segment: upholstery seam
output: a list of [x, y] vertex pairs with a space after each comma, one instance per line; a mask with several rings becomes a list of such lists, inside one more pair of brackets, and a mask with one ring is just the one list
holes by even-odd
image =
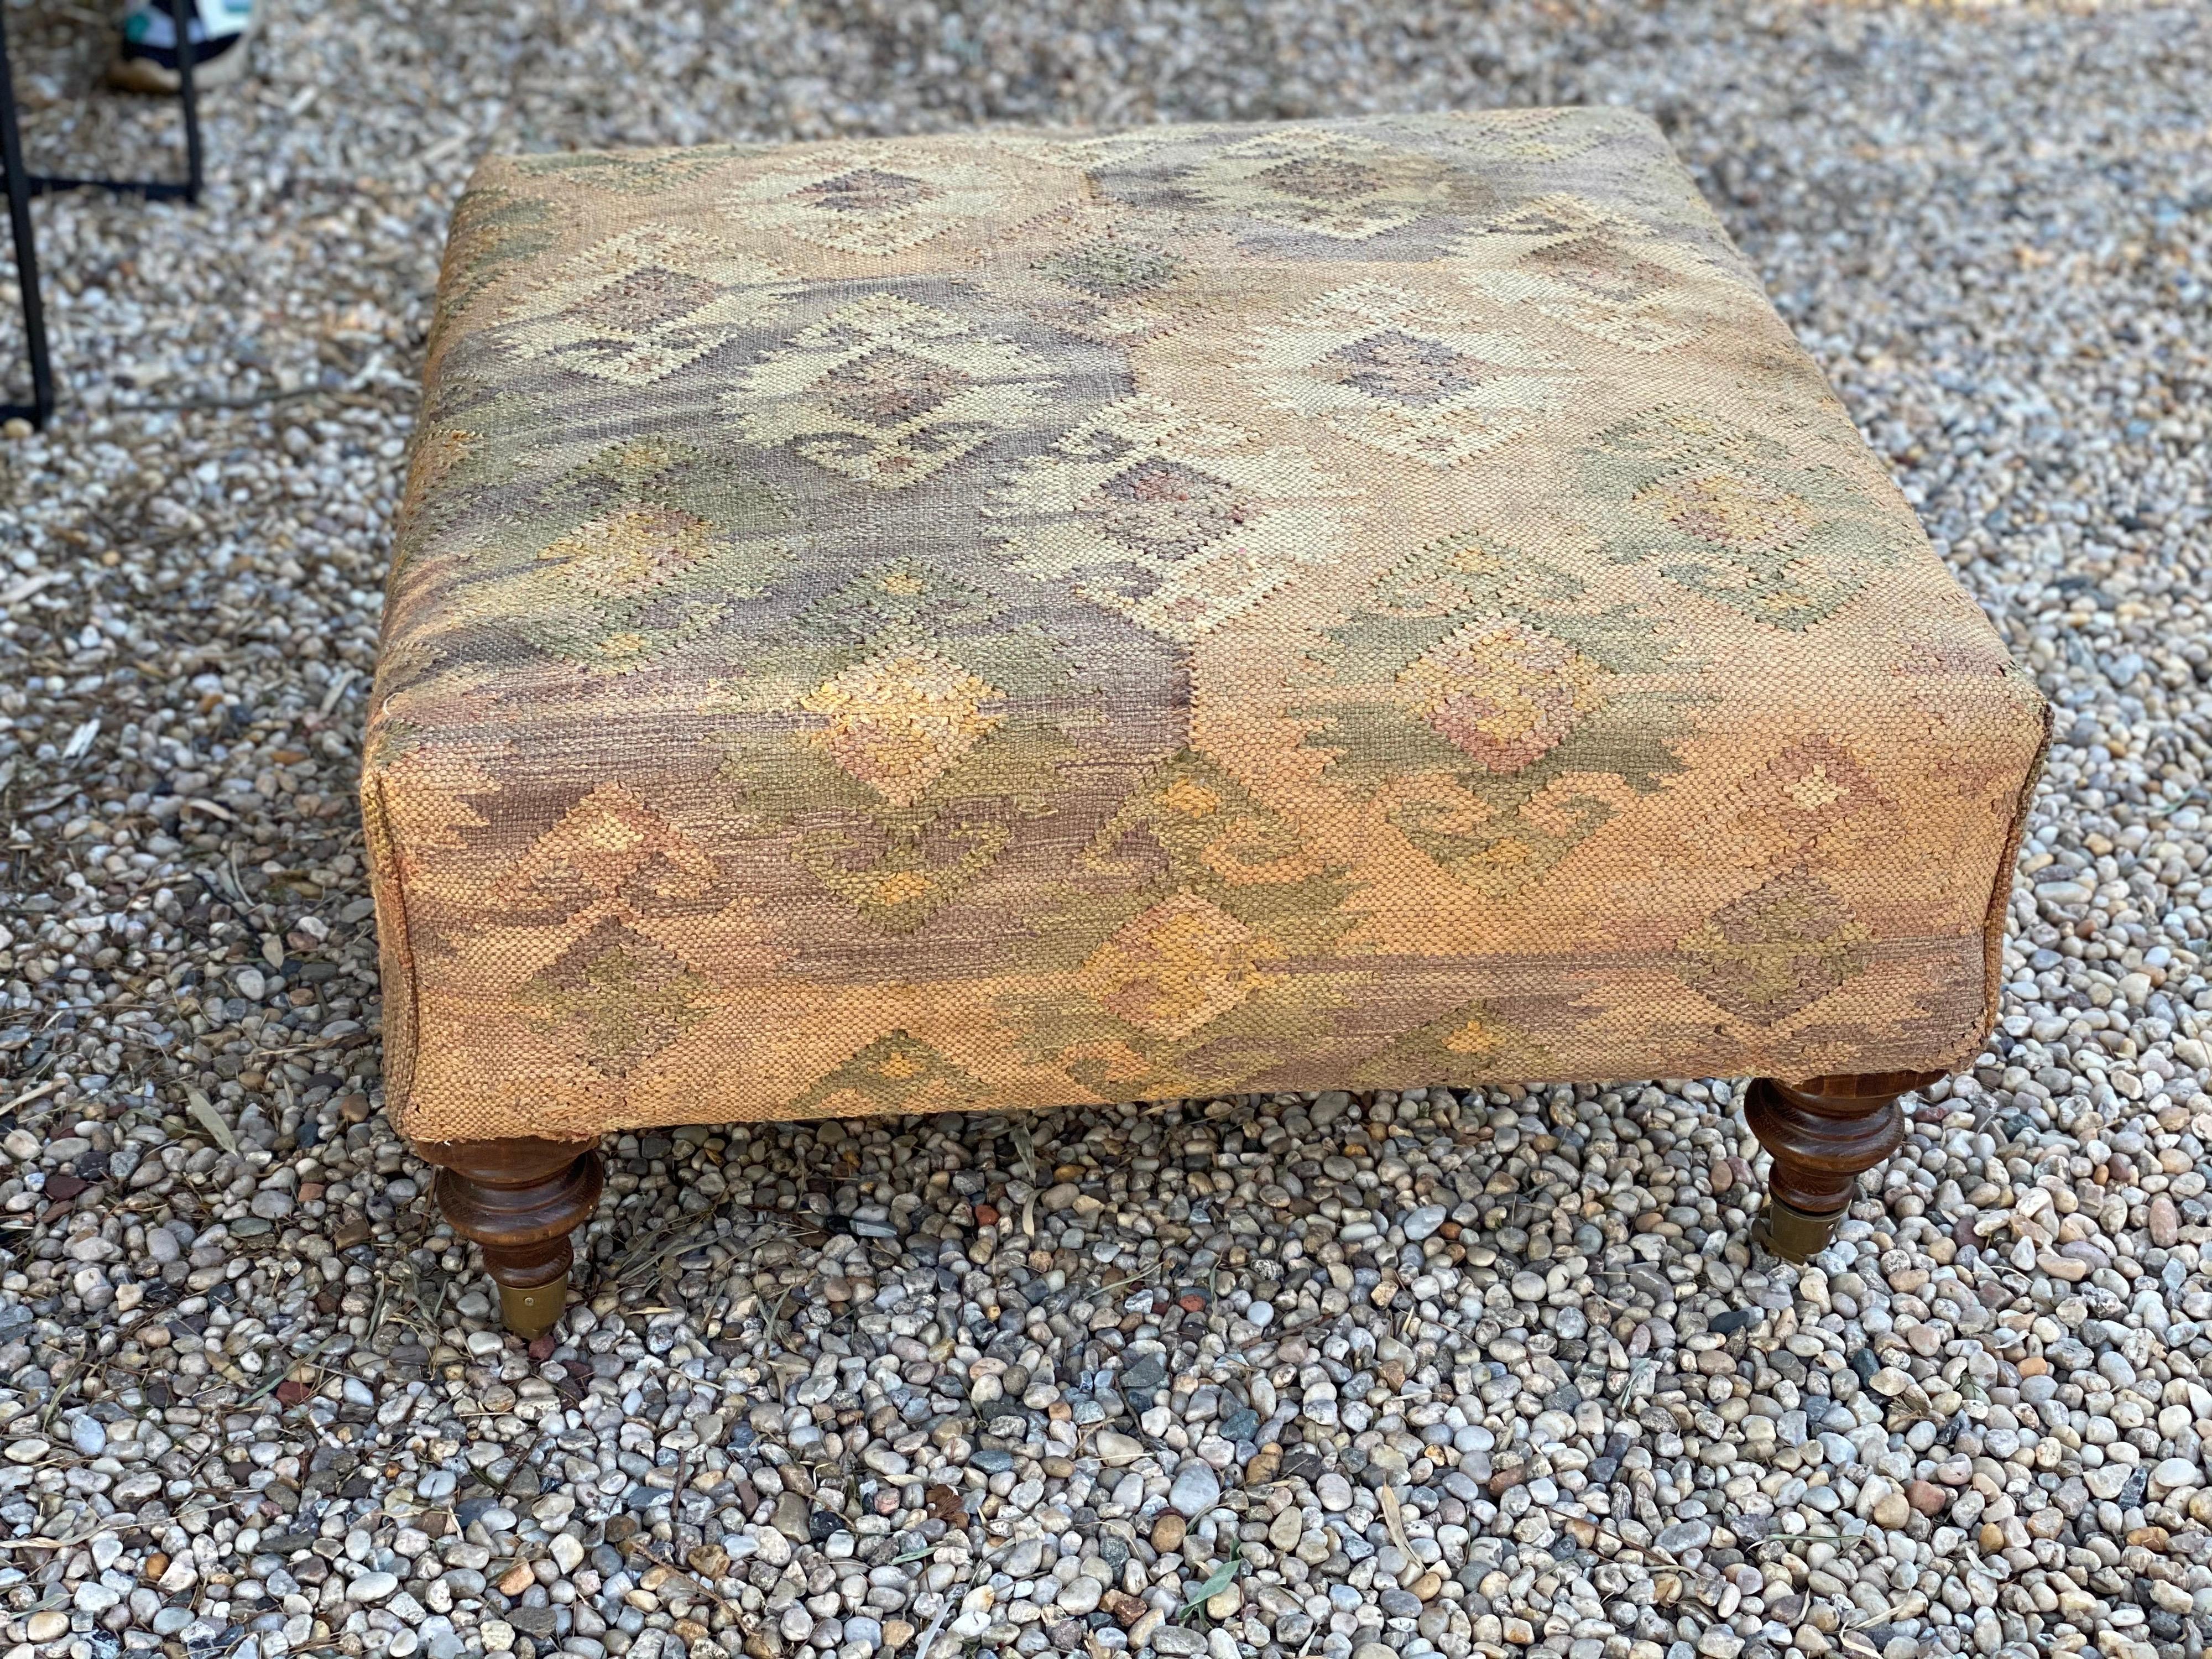
[[1984, 925], [1984, 1006], [1979, 1032], [1973, 1041], [1977, 1048], [1994, 1029], [2001, 1008], [2002, 987], [2001, 967], [2006, 921], [2017, 881], [2018, 862], [2036, 792], [2043, 777], [2052, 738], [2054, 719], [2052, 705], [2037, 690], [2041, 714], [2041, 731], [2036, 750], [2021, 787], [1996, 874]]
[[[404, 1123], [416, 1087], [420, 1060], [422, 1025], [418, 975], [415, 970], [411, 929], [406, 893], [385, 795], [385, 780], [380, 773], [373, 781], [380, 856], [376, 861], [384, 871], [392, 892], [399, 934], [392, 953], [402, 973], [408, 1012], [407, 1051], [404, 1057], [405, 1085], [396, 1105], [387, 1096], [387, 1110], [398, 1126]], [[390, 1071], [390, 1035], [388, 1018], [386, 1021], [386, 1075]], [[388, 983], [382, 987], [387, 1008], [391, 1003], [392, 989]]]

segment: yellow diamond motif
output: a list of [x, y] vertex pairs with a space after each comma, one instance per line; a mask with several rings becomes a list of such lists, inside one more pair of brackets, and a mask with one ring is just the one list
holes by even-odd
[[927, 896], [933, 890], [933, 884], [927, 877], [919, 871], [896, 871], [886, 876], [876, 884], [872, 896], [874, 904], [885, 908], [892, 908]]
[[712, 526], [695, 514], [660, 505], [625, 508], [590, 520], [543, 550], [538, 556], [565, 582], [592, 596], [629, 599], [649, 592], [712, 551]]
[[1559, 744], [1579, 719], [1603, 702], [1602, 669], [1571, 646], [1514, 619], [1491, 617], [1471, 623], [1401, 670], [1395, 679], [1401, 694], [1438, 733], [1494, 775], [1515, 773], [1539, 759]]
[[1178, 777], [1158, 798], [1161, 804], [1186, 817], [1195, 819], [1207, 817], [1218, 809], [1221, 804], [1219, 795], [1188, 777]]
[[825, 681], [800, 701], [804, 710], [827, 717], [828, 726], [811, 735], [811, 741], [848, 775], [876, 790], [895, 806], [911, 806], [939, 778], [1004, 720], [992, 707], [1004, 702], [1004, 694], [950, 659], [924, 646], [880, 653]]
[[1498, 1037], [1478, 1018], [1470, 1018], [1441, 1039], [1442, 1044], [1447, 1050], [1458, 1054], [1482, 1056], [1497, 1054], [1503, 1046]]
[[1665, 479], [1634, 497], [1634, 504], [1656, 514], [1680, 532], [1724, 548], [1775, 552], [1795, 544], [1813, 527], [1818, 515], [1811, 504], [1795, 493], [1738, 472], [1720, 471]]
[[1183, 891], [1140, 914], [1106, 941], [1080, 968], [1073, 982], [1109, 1012], [1153, 1036], [1171, 1040], [1183, 1038], [1240, 1004], [1273, 980], [1257, 964], [1275, 954], [1271, 944], [1201, 896]]

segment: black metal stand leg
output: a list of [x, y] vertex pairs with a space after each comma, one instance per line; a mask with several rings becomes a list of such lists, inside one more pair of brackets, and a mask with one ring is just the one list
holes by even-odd
[[0, 0], [0, 168], [3, 173], [32, 386], [30, 404], [0, 404], [0, 422], [21, 419], [42, 430], [54, 412], [55, 386], [46, 329], [30, 198], [40, 194], [75, 188], [94, 188], [138, 195], [149, 200], [177, 199], [197, 204], [204, 185], [204, 155], [194, 80], [198, 47], [190, 36], [195, 0], [168, 0], [176, 40], [186, 167], [183, 181], [80, 179], [32, 174], [27, 171], [21, 143], [11, 66], [7, 50], [4, 0]]
[[4, 167], [6, 193], [32, 385], [32, 402], [0, 405], [0, 421], [22, 419], [42, 429], [53, 410], [54, 388], [45, 325], [33, 224], [29, 205], [32, 186], [23, 157], [17, 121], [11, 65], [7, 53], [4, 0], [0, 0], [0, 166]]
[[185, 200], [196, 205], [203, 185], [203, 155], [195, 84], [195, 64], [198, 50], [190, 38], [190, 20], [195, 9], [194, 0], [171, 0], [170, 9], [176, 37], [179, 76], [179, 94], [186, 151], [186, 176], [182, 194]]

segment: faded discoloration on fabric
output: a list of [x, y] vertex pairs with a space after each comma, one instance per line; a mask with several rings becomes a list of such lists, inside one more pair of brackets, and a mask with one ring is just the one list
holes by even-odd
[[406, 1132], [441, 1139], [804, 1114], [991, 1109], [1291, 1088], [1923, 1068], [1972, 1052], [1993, 1008], [1991, 934], [2045, 714], [1648, 122], [1601, 109], [529, 158], [486, 163], [456, 216], [401, 526], [363, 786], [384, 944], [391, 1084]]

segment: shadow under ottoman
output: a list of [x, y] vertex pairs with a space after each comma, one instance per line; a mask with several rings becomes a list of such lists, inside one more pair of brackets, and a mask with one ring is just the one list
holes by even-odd
[[440, 295], [362, 783], [384, 951], [389, 1102], [528, 1334], [558, 1316], [575, 1227], [597, 1202], [601, 1132], [678, 1122], [1080, 1104], [1259, 1091], [1751, 1074], [1746, 1119], [1772, 1157], [1767, 1242], [1792, 1258], [1814, 1251], [1902, 1130], [1895, 1098], [1974, 1053], [1992, 1018], [2013, 856], [2047, 717], [1649, 122], [1598, 108], [525, 157], [486, 162], [458, 211]]

